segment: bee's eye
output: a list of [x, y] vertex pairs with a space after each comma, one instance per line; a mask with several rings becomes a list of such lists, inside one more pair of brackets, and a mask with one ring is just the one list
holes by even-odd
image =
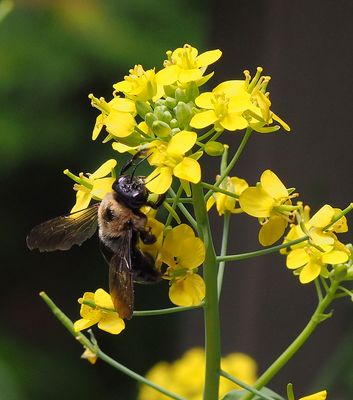
[[113, 211], [109, 208], [107, 208], [105, 212], [104, 219], [105, 217], [106, 221], [112, 221], [115, 217], [115, 215]]

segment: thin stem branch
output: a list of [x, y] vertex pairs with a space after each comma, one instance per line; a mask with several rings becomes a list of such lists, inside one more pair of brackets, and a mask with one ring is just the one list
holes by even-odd
[[[252, 129], [248, 127], [238, 148], [235, 154], [225, 170], [217, 180], [215, 184], [216, 188], [217, 186], [218, 188], [223, 181], [229, 174], [233, 168], [240, 156], [252, 132]], [[209, 190], [205, 196], [205, 201], [209, 200], [208, 199], [212, 194], [212, 190]]]
[[133, 312], [133, 316], [139, 317], [144, 316], [153, 316], [169, 314], [175, 313], [192, 310], [198, 309], [203, 307], [204, 303], [203, 302], [200, 304], [195, 306], [175, 307], [153, 310], [147, 310], [135, 311]]
[[302, 236], [304, 237], [291, 241], [289, 241], [280, 245], [275, 246], [264, 249], [246, 253], [242, 253], [233, 255], [217, 256], [217, 260], [218, 262], [225, 261], [229, 262], [230, 261], [236, 261], [243, 260], [260, 256], [271, 253], [276, 252], [284, 248], [286, 248], [302, 242], [306, 240], [308, 240], [308, 236]]
[[[196, 230], [197, 230], [197, 224], [194, 218], [193, 217], [182, 203], [178, 203], [177, 205], [180, 210], [193, 228]], [[169, 191], [172, 197], [175, 197], [176, 195], [176, 194], [172, 188], [169, 188]]]
[[[222, 256], [226, 255], [227, 251], [228, 243], [229, 232], [230, 220], [230, 214], [229, 212], [225, 212], [223, 222], [223, 230], [222, 237], [221, 252], [220, 256]], [[220, 298], [222, 287], [224, 273], [225, 263], [226, 263], [224, 260], [219, 262], [218, 271], [217, 281], [218, 293], [218, 301]]]
[[217, 186], [209, 184], [205, 182], [201, 182], [201, 185], [205, 188], [210, 190], [213, 192], [218, 192], [226, 195], [233, 198], [238, 199], [239, 199], [239, 195], [221, 188]]
[[268, 396], [264, 394], [235, 377], [226, 372], [222, 370], [220, 371], [220, 375], [224, 377], [234, 383], [241, 387], [265, 400], [273, 400], [273, 398]]
[[140, 383], [145, 384], [162, 393], [174, 400], [186, 400], [186, 399], [156, 384], [126, 367], [122, 364], [113, 359], [109, 356], [100, 350], [98, 346], [90, 341], [87, 337], [80, 332], [75, 331], [73, 322], [65, 315], [47, 295], [43, 291], [39, 294], [51, 310], [55, 316], [74, 337], [86, 348], [87, 348], [96, 355], [97, 358], [99, 358], [111, 366], [129, 376], [134, 379]]

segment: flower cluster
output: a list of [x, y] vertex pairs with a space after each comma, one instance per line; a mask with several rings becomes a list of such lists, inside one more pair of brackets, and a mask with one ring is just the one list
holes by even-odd
[[[205, 151], [213, 153], [209, 144], [214, 142], [225, 129], [231, 131], [249, 128], [262, 133], [273, 132], [279, 129], [281, 124], [289, 132], [289, 126], [270, 110], [271, 103], [267, 89], [270, 77], [261, 75], [263, 68], [258, 68], [255, 77], [251, 78], [249, 71], [244, 71], [245, 79], [228, 81], [220, 84], [210, 92], [200, 93], [200, 88], [212, 77], [213, 73], [205, 74], [206, 68], [221, 58], [221, 50], [214, 50], [199, 54], [196, 48], [186, 44], [181, 48], [169, 52], [161, 70], [150, 69], [146, 70], [140, 65], [136, 65], [123, 80], [113, 85], [113, 97], [110, 101], [90, 95], [92, 105], [100, 111], [92, 135], [94, 140], [98, 137], [104, 127], [107, 135], [104, 141], [112, 141], [113, 148], [119, 152], [129, 152], [133, 154], [142, 149], [149, 153], [148, 162], [154, 168], [146, 180], [148, 189], [152, 192], [160, 194], [166, 192], [171, 185], [174, 177], [178, 178], [186, 188], [191, 183], [198, 183], [201, 178], [201, 169], [198, 161]], [[211, 131], [200, 135], [198, 131], [211, 126]]]

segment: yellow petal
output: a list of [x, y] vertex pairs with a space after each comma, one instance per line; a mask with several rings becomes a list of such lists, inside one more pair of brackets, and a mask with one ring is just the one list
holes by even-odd
[[207, 51], [203, 53], [196, 57], [196, 62], [198, 67], [208, 66], [209, 65], [215, 62], [222, 56], [222, 52], [218, 49], [215, 50]]
[[168, 190], [172, 183], [172, 169], [168, 167], [157, 167], [146, 179], [146, 188], [153, 193], [159, 194], [163, 194]]
[[197, 135], [195, 132], [183, 130], [172, 137], [167, 147], [167, 152], [173, 155], [174, 154], [183, 155], [193, 147], [197, 139]]
[[195, 235], [193, 229], [189, 225], [185, 224], [180, 224], [172, 229], [166, 236], [164, 241], [162, 250], [174, 255], [179, 256], [183, 253], [183, 240], [194, 239]]
[[212, 195], [207, 201], [206, 206], [206, 210], [209, 211], [215, 203], [216, 201], [214, 197]]
[[96, 122], [92, 133], [92, 140], [96, 140], [100, 133], [102, 129], [103, 125], [104, 118], [103, 114], [101, 114], [96, 118]]
[[264, 246], [268, 246], [274, 243], [283, 235], [288, 223], [285, 219], [279, 216], [271, 216], [268, 221], [268, 222], [264, 224], [261, 228], [259, 232], [259, 242]]
[[[227, 97], [238, 96], [241, 94], [245, 92], [245, 81], [243, 80], [229, 80], [221, 83], [215, 88], [213, 89], [213, 93], [218, 94], [222, 94], [222, 93], [226, 94]], [[250, 97], [250, 95], [247, 96]]]
[[248, 183], [244, 179], [236, 177], [232, 177], [231, 176], [230, 181], [233, 187], [231, 190], [236, 194], [239, 195], [246, 189], [249, 187]]
[[76, 194], [76, 202], [70, 212], [73, 213], [87, 208], [91, 200], [91, 195], [89, 191], [83, 191], [79, 190]]
[[288, 197], [288, 191], [276, 174], [270, 170], [267, 170], [262, 173], [260, 180], [263, 189], [275, 199], [283, 198], [284, 197]]
[[195, 99], [195, 103], [198, 107], [208, 109], [214, 109], [214, 103], [211, 101], [215, 98], [214, 97], [213, 93], [209, 92], [205, 92], [201, 94]]
[[197, 129], [201, 129], [206, 127], [212, 124], [218, 120], [218, 118], [214, 111], [215, 110], [208, 110], [196, 114], [193, 116], [190, 122], [190, 126], [191, 126]]
[[177, 281], [172, 284], [169, 290], [169, 296], [171, 301], [175, 304], [179, 306], [188, 306], [199, 305], [205, 297], [205, 284], [201, 276], [197, 274], [191, 274], [193, 275], [188, 275], [183, 279]]
[[325, 400], [327, 395], [327, 391], [325, 390], [323, 391], [321, 391], [314, 394], [303, 397], [297, 400]]
[[112, 159], [110, 159], [100, 166], [94, 173], [90, 175], [90, 178], [96, 179], [104, 177], [112, 172], [112, 170], [117, 164], [116, 160]]
[[119, 317], [117, 313], [109, 312], [107, 312], [98, 323], [98, 328], [112, 334], [118, 334], [125, 328], [125, 324], [123, 320]]
[[286, 259], [286, 264], [287, 268], [292, 269], [296, 269], [304, 265], [309, 262], [310, 258], [304, 248], [301, 248], [297, 249], [291, 250]]
[[322, 255], [321, 259], [323, 263], [328, 264], [338, 264], [346, 262], [349, 258], [348, 254], [342, 251], [337, 250], [333, 250], [329, 252]]
[[180, 71], [178, 77], [179, 82], [183, 83], [187, 83], [192, 81], [196, 81], [200, 79], [201, 78], [203, 74], [202, 70], [198, 69], [199, 68], [195, 68], [193, 69], [180, 69]]
[[91, 319], [83, 319], [77, 320], [74, 324], [74, 330], [77, 332], [81, 331], [90, 327], [95, 324], [99, 321], [99, 318], [95, 319], [97, 320]]
[[187, 157], [185, 157], [173, 170], [173, 174], [177, 177], [181, 179], [183, 179], [192, 183], [197, 183], [200, 181], [201, 177], [201, 169], [199, 163], [195, 160], [191, 158]]
[[110, 294], [108, 293], [104, 290], [100, 288], [96, 290], [94, 294], [94, 301], [97, 306], [104, 308], [110, 309], [114, 309], [114, 307]]
[[204, 262], [205, 256], [205, 248], [204, 244], [200, 238], [194, 238], [186, 239], [182, 241], [183, 247], [183, 252], [179, 256], [179, 266], [182, 268], [193, 269], [199, 266]]
[[334, 216], [335, 212], [335, 211], [330, 205], [326, 204], [318, 210], [312, 217], [309, 221], [309, 225], [310, 224], [315, 227], [322, 228], [329, 224]]
[[178, 78], [179, 70], [180, 72], [180, 67], [176, 65], [172, 65], [167, 67], [156, 73], [155, 77], [157, 81], [160, 85], [169, 85], [175, 82]]
[[117, 137], [126, 137], [130, 135], [133, 131], [136, 124], [136, 122], [134, 118], [131, 114], [123, 112], [112, 110], [109, 115], [105, 118], [106, 130], [111, 134]]
[[320, 274], [322, 265], [314, 261], [310, 260], [303, 268], [300, 273], [299, 278], [300, 282], [303, 284], [309, 283], [310, 282], [317, 278]]
[[114, 110], [127, 113], [135, 113], [136, 111], [135, 105], [134, 101], [131, 100], [126, 98], [116, 97], [115, 97], [108, 103], [112, 110]]
[[244, 190], [239, 197], [239, 204], [243, 211], [252, 216], [260, 218], [265, 217], [269, 217], [272, 209], [275, 203], [273, 197], [269, 196], [267, 192], [258, 186], [259, 187], [250, 187]]
[[93, 187], [91, 191], [91, 195], [101, 200], [105, 197], [106, 194], [112, 191], [112, 186], [115, 181], [115, 178], [111, 178], [109, 177], [107, 178], [103, 178], [95, 180], [93, 184]]
[[227, 113], [224, 118], [223, 118], [219, 121], [222, 127], [230, 131], [232, 131], [244, 129], [248, 126], [248, 121], [238, 113]]

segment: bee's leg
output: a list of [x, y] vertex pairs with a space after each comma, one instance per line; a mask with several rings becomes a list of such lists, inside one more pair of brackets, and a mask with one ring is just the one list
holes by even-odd
[[144, 231], [140, 231], [140, 237], [143, 243], [147, 245], [149, 245], [155, 243], [157, 239], [156, 239], [155, 235], [150, 232], [150, 230], [142, 230]]
[[157, 201], [154, 202], [150, 201], [146, 204], [154, 209], [155, 209], [159, 208], [165, 200], [166, 198], [166, 193], [159, 195]]
[[155, 268], [154, 260], [150, 255], [142, 253], [139, 249], [135, 248], [132, 252], [132, 256], [131, 258], [132, 262], [132, 266], [133, 278], [134, 282], [145, 284], [158, 283], [161, 279], [161, 273], [157, 270]]

